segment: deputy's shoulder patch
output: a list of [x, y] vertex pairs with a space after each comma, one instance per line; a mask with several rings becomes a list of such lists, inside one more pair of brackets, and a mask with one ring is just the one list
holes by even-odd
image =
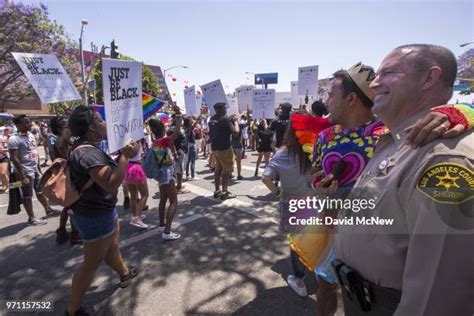
[[445, 163], [440, 163], [430, 166], [421, 176], [416, 186], [417, 190], [432, 200], [439, 203], [450, 204], [460, 204], [474, 198], [474, 171], [464, 166], [454, 163], [447, 162]]

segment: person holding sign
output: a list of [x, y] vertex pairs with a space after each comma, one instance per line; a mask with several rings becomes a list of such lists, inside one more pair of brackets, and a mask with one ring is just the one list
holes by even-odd
[[106, 125], [98, 113], [95, 113], [91, 107], [77, 106], [70, 117], [69, 124], [71, 135], [78, 138], [69, 157], [68, 163], [70, 170], [71, 181], [77, 189], [82, 189], [92, 180], [92, 185], [83, 191], [78, 201], [71, 206], [73, 213], [71, 219], [83, 238], [84, 260], [73, 276], [71, 294], [67, 310], [67, 315], [85, 314], [84, 309], [81, 305], [84, 299], [85, 294], [95, 275], [98, 267], [104, 260], [120, 277], [120, 287], [124, 288], [130, 285], [132, 278], [137, 277], [138, 271], [136, 267], [125, 264], [119, 246], [119, 235], [120, 229], [116, 208], [118, 189], [123, 182], [129, 158], [137, 154], [138, 148], [136, 143], [129, 143], [122, 149], [121, 154], [116, 164], [108, 155], [98, 148], [100, 143], [106, 136]]
[[[214, 106], [216, 113], [209, 121], [209, 132], [212, 151], [215, 157], [216, 162], [214, 174], [215, 186], [214, 198], [219, 198], [223, 200], [237, 197], [228, 191], [228, 184], [233, 168], [234, 153], [231, 147], [230, 135], [238, 136], [240, 131], [238, 121], [231, 122], [227, 116], [226, 103], [222, 102], [218, 102]], [[222, 192], [219, 188], [222, 181]]]

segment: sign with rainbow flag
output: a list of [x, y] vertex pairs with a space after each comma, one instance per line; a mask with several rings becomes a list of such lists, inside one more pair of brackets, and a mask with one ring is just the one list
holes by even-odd
[[149, 118], [157, 112], [164, 106], [165, 102], [162, 101], [148, 94], [142, 93], [142, 99], [143, 117], [144, 121], [148, 120]]

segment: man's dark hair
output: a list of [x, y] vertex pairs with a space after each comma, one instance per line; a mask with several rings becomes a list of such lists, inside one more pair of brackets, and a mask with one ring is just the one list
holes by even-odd
[[312, 112], [316, 115], [320, 117], [321, 117], [325, 115], [329, 113], [328, 112], [326, 106], [322, 103], [324, 102], [317, 100], [319, 101], [315, 101], [311, 106]]
[[21, 124], [22, 120], [28, 117], [24, 114], [20, 114], [15, 116], [14, 115], [13, 122], [16, 126], [17, 125]]
[[280, 106], [282, 114], [283, 115], [289, 115], [292, 109], [292, 105], [289, 103], [284, 103], [280, 104]]
[[83, 106], [85, 105], [80, 105], [75, 108], [72, 113], [69, 120], [69, 126], [72, 136], [75, 137], [83, 138], [86, 136], [90, 126], [94, 118], [95, 113], [91, 107]]
[[411, 49], [415, 51], [415, 54], [408, 54], [412, 59], [411, 61], [418, 71], [425, 71], [434, 66], [439, 66], [442, 70], [440, 79], [443, 84], [448, 87], [452, 87], [456, 78], [457, 70], [457, 65], [456, 58], [450, 50], [442, 46], [427, 44], [411, 44], [397, 47], [395, 51], [406, 49]]
[[348, 73], [344, 70], [339, 70], [333, 74], [333, 80], [338, 79], [342, 80], [341, 81], [341, 85], [344, 97], [351, 93], [356, 93], [356, 95], [360, 98], [364, 105], [365, 106], [372, 109], [373, 103], [363, 92], [354, 82], [350, 77]]
[[63, 123], [65, 118], [60, 116], [61, 117], [55, 117], [51, 118], [49, 126], [50, 126], [51, 130], [54, 135], [59, 136], [60, 131], [64, 126], [64, 124]]

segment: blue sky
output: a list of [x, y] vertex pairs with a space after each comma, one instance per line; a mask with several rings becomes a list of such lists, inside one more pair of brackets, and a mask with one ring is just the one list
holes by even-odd
[[[41, 1], [48, 6], [51, 17], [64, 26], [75, 40], [79, 37], [82, 18], [88, 20], [84, 39], [86, 49], [90, 49], [91, 40], [99, 47], [103, 44], [109, 46], [111, 40], [115, 39], [120, 51], [138, 60], [165, 68], [177, 65], [188, 65], [189, 69], [181, 69], [169, 71], [177, 77], [177, 83], [167, 80], [170, 90], [178, 95], [178, 103], [183, 104], [182, 90], [185, 79], [191, 84], [200, 85], [220, 78], [228, 93], [241, 84], [250, 84], [254, 81], [246, 79], [245, 72], [279, 72], [279, 84], [270, 86], [281, 92], [290, 91], [290, 81], [297, 80], [297, 69], [302, 66], [319, 65], [319, 76], [324, 79], [340, 68], [346, 68], [359, 61], [377, 68], [384, 56], [392, 49], [399, 45], [411, 43], [429, 43], [443, 45], [459, 55], [470, 47], [460, 48], [458, 44], [474, 41], [474, 1], [462, 1], [274, 1], [109, 1]], [[40, 1], [20, 1], [24, 3], [36, 3]]]

